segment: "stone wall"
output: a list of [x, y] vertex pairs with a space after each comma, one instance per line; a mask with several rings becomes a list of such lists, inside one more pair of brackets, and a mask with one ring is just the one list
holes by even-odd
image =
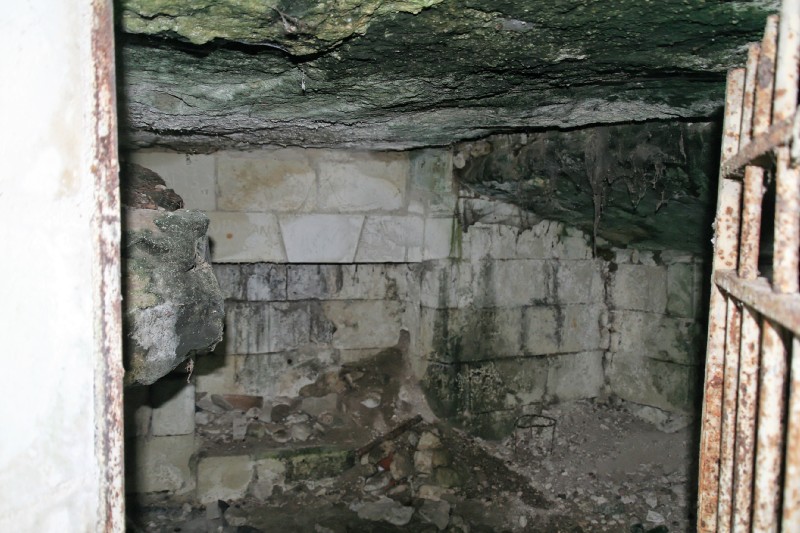
[[690, 253], [625, 251], [599, 241], [595, 258], [589, 236], [581, 231], [454, 186], [449, 152], [442, 150], [382, 154], [320, 150], [279, 149], [247, 154], [186, 155], [152, 152], [134, 153], [133, 160], [158, 172], [184, 199], [189, 208], [205, 209], [211, 219], [214, 266], [226, 303], [226, 333], [216, 353], [197, 359], [191, 386], [184, 379], [162, 383], [128, 402], [131, 437], [137, 439], [129, 459], [143, 466], [134, 490], [188, 492], [196, 489], [196, 441], [188, 424], [164, 427], [166, 421], [194, 418], [194, 403], [232, 395], [258, 397], [266, 404], [288, 401], [328, 372], [394, 349], [423, 391], [433, 412], [484, 437], [507, 435], [518, 415], [537, 412], [543, 404], [613, 394], [647, 407], [664, 419], [671, 413], [692, 414], [703, 357], [703, 263]]

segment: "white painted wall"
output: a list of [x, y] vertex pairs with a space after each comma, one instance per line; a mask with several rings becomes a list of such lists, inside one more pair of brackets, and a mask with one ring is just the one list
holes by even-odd
[[39, 0], [6, 3], [0, 22], [0, 224], [0, 362], [0, 531], [37, 532], [96, 531], [98, 522], [99, 467], [95, 458], [94, 351], [92, 280], [93, 243], [91, 222], [93, 206], [92, 147], [92, 123], [91, 0]]

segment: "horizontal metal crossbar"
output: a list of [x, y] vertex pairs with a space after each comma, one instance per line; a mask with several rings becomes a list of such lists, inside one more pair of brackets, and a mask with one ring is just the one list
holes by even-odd
[[726, 293], [735, 299], [747, 305], [764, 316], [790, 331], [796, 336], [800, 336], [800, 294], [778, 294], [773, 291], [767, 281], [763, 277], [756, 280], [745, 280], [738, 277], [734, 271], [716, 271], [714, 278], [715, 283]]
[[729, 179], [742, 177], [746, 166], [751, 164], [765, 166], [771, 162], [768, 158], [774, 150], [780, 146], [787, 146], [791, 143], [793, 132], [794, 120], [786, 120], [773, 125], [763, 134], [755, 136], [752, 140], [735, 155], [722, 163], [720, 171], [721, 178]]

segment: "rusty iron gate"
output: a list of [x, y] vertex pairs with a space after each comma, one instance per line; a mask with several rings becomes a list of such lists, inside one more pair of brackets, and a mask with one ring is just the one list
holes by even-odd
[[[715, 235], [701, 440], [697, 528], [699, 532], [800, 532], [800, 321], [800, 295], [798, 291], [798, 253], [800, 249], [800, 116], [797, 112], [800, 29], [800, 0], [784, 0], [779, 16], [768, 17], [763, 42], [750, 45], [746, 67], [728, 72]], [[762, 235], [762, 206], [771, 205], [774, 194], [774, 236]], [[770, 241], [772, 248], [772, 274], [759, 278], [759, 258], [765, 259]]]

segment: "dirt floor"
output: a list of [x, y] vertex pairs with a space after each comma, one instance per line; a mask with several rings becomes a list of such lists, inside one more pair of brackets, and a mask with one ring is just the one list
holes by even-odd
[[[568, 532], [683, 533], [693, 531], [695, 430], [690, 427], [665, 432], [631, 414], [637, 407], [613, 398], [605, 401], [587, 400], [552, 406], [532, 422], [553, 421], [549, 429], [521, 429], [503, 442], [489, 442], [474, 438], [443, 425], [413, 420], [398, 434], [354, 451], [347, 466], [334, 475], [311, 481], [275, 484], [267, 494], [203, 506], [156, 495], [129, 504], [129, 532], [298, 532], [321, 533], [373, 532]], [[217, 438], [217, 445], [224, 445], [225, 439]], [[388, 429], [400, 425], [387, 422]]]

